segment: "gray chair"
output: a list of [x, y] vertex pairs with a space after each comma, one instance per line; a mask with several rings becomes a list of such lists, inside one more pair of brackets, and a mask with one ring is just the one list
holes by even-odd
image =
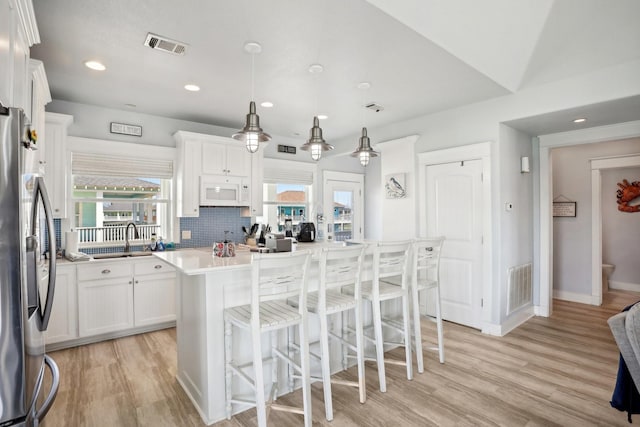
[[637, 303], [627, 311], [619, 313], [608, 319], [608, 323], [623, 358], [626, 364], [637, 389], [640, 390], [640, 303]]

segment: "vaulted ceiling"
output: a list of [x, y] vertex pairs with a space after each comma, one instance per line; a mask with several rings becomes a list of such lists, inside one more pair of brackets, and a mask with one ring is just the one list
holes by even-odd
[[[246, 41], [258, 41], [262, 46], [262, 54], [254, 56], [254, 101], [271, 101], [274, 108], [257, 107], [264, 129], [272, 134], [305, 139], [316, 113], [330, 116], [321, 123], [327, 141], [358, 133], [361, 125], [378, 126], [513, 93], [525, 88], [640, 59], [640, 1], [634, 0], [314, 0], [236, 0], [135, 1], [119, 0], [33, 0], [42, 42], [32, 49], [32, 56], [44, 62], [53, 98], [234, 128], [241, 128], [252, 93], [252, 57], [242, 49]], [[177, 57], [142, 45], [149, 31], [188, 44], [185, 54]], [[102, 72], [91, 71], [82, 64], [88, 60], [100, 60], [108, 68]], [[362, 107], [374, 101], [385, 109], [377, 113]], [[188, 92], [182, 87], [190, 82], [201, 87], [200, 92]], [[310, 64], [323, 64], [323, 73], [309, 73]], [[370, 82], [368, 91], [356, 88], [359, 82]], [[614, 106], [603, 109], [610, 114]]]

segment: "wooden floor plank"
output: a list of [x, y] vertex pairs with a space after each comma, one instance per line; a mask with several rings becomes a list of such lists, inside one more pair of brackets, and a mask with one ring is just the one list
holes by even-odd
[[[322, 387], [320, 383], [312, 384], [312, 397], [314, 426], [528, 426], [627, 426], [626, 415], [610, 407], [609, 402], [617, 374], [618, 351], [605, 320], [640, 298], [638, 294], [615, 291], [607, 294], [601, 307], [555, 300], [553, 316], [546, 318], [535, 317], [504, 337], [491, 337], [469, 328], [445, 322], [446, 364], [439, 364], [436, 352], [425, 351], [425, 374], [416, 374], [413, 381], [406, 381], [406, 370], [400, 366], [387, 365], [387, 393], [380, 393], [375, 363], [366, 363], [367, 403], [359, 404], [357, 389], [337, 385], [333, 387], [334, 421], [325, 421]], [[44, 427], [86, 427], [181, 426], [200, 427], [204, 425], [190, 401], [176, 380], [176, 329], [169, 329], [55, 352], [51, 354], [61, 369], [61, 382], [57, 400], [45, 420]], [[249, 410], [230, 419], [217, 423], [217, 427], [256, 426], [256, 410]], [[302, 418], [298, 415], [273, 411], [269, 419], [270, 426], [301, 426]], [[434, 345], [435, 325], [425, 320], [422, 326], [426, 346]], [[297, 391], [277, 399], [282, 404], [301, 405], [301, 392]], [[353, 368], [339, 374], [340, 378], [352, 380], [357, 376]], [[389, 357], [403, 359], [403, 350], [390, 351]]]

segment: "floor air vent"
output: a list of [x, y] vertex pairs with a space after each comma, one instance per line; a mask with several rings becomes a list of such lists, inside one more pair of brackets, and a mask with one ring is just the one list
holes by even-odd
[[523, 307], [532, 303], [532, 278], [531, 263], [513, 267], [508, 270], [508, 288], [507, 315], [508, 315]]
[[148, 33], [144, 45], [152, 48], [158, 50], [168, 53], [176, 55], [184, 55], [187, 47], [187, 44], [151, 33]]

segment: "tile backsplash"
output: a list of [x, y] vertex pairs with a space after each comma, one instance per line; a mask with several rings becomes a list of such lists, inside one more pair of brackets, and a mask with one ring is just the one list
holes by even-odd
[[241, 217], [241, 208], [223, 207], [200, 207], [200, 216], [196, 218], [180, 218], [180, 233], [186, 230], [191, 231], [191, 239], [187, 240], [181, 239], [180, 247], [211, 247], [215, 241], [223, 241], [225, 237], [224, 231], [229, 231], [228, 240], [238, 243], [243, 243], [244, 235], [242, 229], [242, 225], [249, 229], [251, 219], [248, 217]]

